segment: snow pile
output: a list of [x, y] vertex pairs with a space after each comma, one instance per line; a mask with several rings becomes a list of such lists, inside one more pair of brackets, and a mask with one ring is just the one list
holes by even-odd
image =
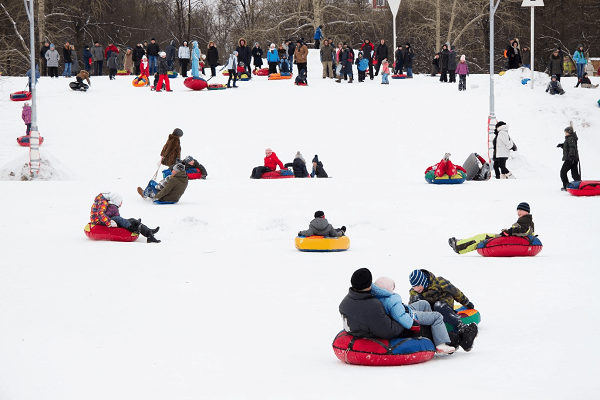
[[[40, 172], [36, 175], [35, 180], [46, 181], [53, 181], [72, 180], [76, 179], [76, 175], [67, 169], [56, 159], [48, 151], [44, 151], [41, 160]], [[32, 179], [29, 164], [29, 154], [27, 153], [19, 156], [8, 163], [0, 167], [0, 181], [26, 181]]]

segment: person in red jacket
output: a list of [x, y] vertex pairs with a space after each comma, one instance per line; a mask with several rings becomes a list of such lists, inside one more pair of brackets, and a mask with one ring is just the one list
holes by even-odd
[[111, 52], [115, 52], [118, 54], [119, 54], [119, 50], [118, 49], [113, 43], [109, 43], [105, 50], [105, 58], [107, 61], [109, 57]]
[[443, 159], [438, 163], [434, 165], [429, 167], [425, 172], [426, 173], [431, 170], [435, 171], [435, 177], [441, 177], [445, 175], [449, 177], [453, 176], [457, 174], [459, 170], [466, 174], [466, 170], [462, 166], [453, 164], [449, 158], [451, 153], [445, 153]]
[[281, 170], [286, 169], [281, 161], [280, 161], [275, 152], [273, 152], [269, 147], [265, 151], [264, 166], [259, 166], [254, 168], [251, 175], [251, 179], [260, 179], [263, 173], [277, 170], [277, 165]]
[[145, 80], [146, 84], [145, 86], [149, 86], [149, 62], [146, 56], [147, 55], [143, 55], [139, 67], [140, 71], [140, 75], [134, 79], [135, 83], [136, 83], [140, 80]]

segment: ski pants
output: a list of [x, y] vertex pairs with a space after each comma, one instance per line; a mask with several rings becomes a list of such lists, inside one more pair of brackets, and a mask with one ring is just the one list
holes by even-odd
[[435, 345], [444, 344], [450, 344], [450, 339], [444, 322], [444, 318], [442, 314], [438, 312], [432, 311], [431, 307], [428, 301], [424, 300], [420, 300], [409, 305], [416, 313], [418, 321], [421, 325], [430, 325], [432, 330], [433, 340]]
[[162, 74], [160, 75], [159, 76], [159, 80], [157, 85], [155, 89], [156, 91], [160, 91], [162, 87], [163, 81], [167, 91], [170, 91], [170, 82], [167, 74]]
[[262, 174], [271, 171], [268, 167], [264, 166], [258, 166], [253, 169], [251, 176], [252, 179], [261, 179]]
[[466, 74], [460, 74], [459, 77], [459, 90], [466, 90]]
[[457, 250], [459, 254], [464, 254], [476, 250], [478, 244], [488, 239], [493, 238], [497, 236], [496, 234], [488, 233], [482, 233], [484, 234], [479, 234], [469, 238], [457, 240], [456, 245]]
[[567, 172], [570, 171], [574, 181], [581, 181], [581, 176], [578, 169], [578, 159], [575, 163], [571, 163], [569, 160], [565, 160], [562, 167], [560, 171], [560, 176], [563, 183], [563, 187], [566, 188], [569, 183]]
[[440, 81], [443, 82], [448, 82], [447, 72], [448, 72], [447, 68], [442, 68], [441, 72]]
[[443, 316], [443, 322], [450, 325], [457, 331], [464, 325], [461, 320], [460, 316], [450, 307], [448, 303], [442, 301], [438, 301], [433, 305], [433, 310], [439, 313]]
[[456, 75], [455, 70], [450, 69], [448, 72], [449, 72], [449, 82], [452, 83], [456, 83]]
[[503, 158], [494, 158], [493, 160], [495, 175], [496, 179], [500, 179], [500, 175], [502, 174], [506, 174], [510, 172], [507, 168], [506, 166], [507, 158], [501, 157]]

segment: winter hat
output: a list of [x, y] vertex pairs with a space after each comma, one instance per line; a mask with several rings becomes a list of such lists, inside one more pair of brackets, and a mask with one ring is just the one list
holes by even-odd
[[407, 41], [406, 46], [410, 47], [410, 42], [409, 44]]
[[183, 136], [183, 131], [181, 129], [177, 128], [175, 128], [172, 134], [176, 136], [181, 137]]
[[56, 48], [55, 47], [55, 46], [52, 42], [50, 45], [51, 50], [52, 49]]
[[107, 193], [102, 193], [104, 198], [108, 201], [109, 204], [113, 204], [117, 206], [121, 205], [123, 201], [123, 199], [122, 195], [118, 193], [106, 192]]
[[568, 133], [570, 135], [574, 133], [573, 127], [572, 126], [568, 126], [568, 127], [564, 129], [564, 132]]
[[318, 163], [319, 162], [318, 155], [315, 155], [313, 159], [312, 158], [312, 162]]
[[270, 49], [274, 49], [276, 46], [273, 42], [272, 44], [271, 42]]
[[528, 214], [530, 211], [530, 207], [528, 203], [526, 202], [522, 202], [517, 206], [517, 210], [522, 210], [527, 212]]
[[155, 38], [151, 38], [151, 41], [155, 41]]
[[232, 54], [236, 56], [238, 55], [238, 51], [233, 51], [233, 53]]
[[185, 171], [185, 167], [184, 164], [180, 163], [176, 163], [173, 167], [173, 170], [178, 172], [182, 172]]
[[461, 55], [460, 60], [461, 61], [466, 61], [466, 56], [465, 55]]
[[145, 55], [143, 55], [142, 58], [143, 60], [147, 60], [147, 56]]
[[302, 161], [303, 162], [305, 163], [305, 160], [303, 156], [300, 151], [297, 151], [297, 152], [294, 158], [300, 158]]
[[188, 156], [182, 160], [182, 163], [186, 164], [190, 163], [194, 160], [192, 156]]
[[23, 106], [24, 107], [29, 107], [29, 103], [27, 102], [25, 102]]
[[419, 269], [415, 269], [417, 270], [412, 271], [410, 275], [409, 274], [409, 279], [411, 287], [419, 286], [423, 286], [425, 289], [428, 285], [428, 279], [424, 272]]
[[255, 42], [254, 45], [255, 46], [259, 45], [259, 43], [257, 42]]
[[365, 268], [360, 268], [354, 272], [351, 278], [351, 284], [353, 289], [358, 290], [364, 290], [370, 287], [372, 283], [372, 275], [369, 269]]
[[314, 215], [314, 218], [321, 218], [325, 216], [324, 212], [319, 210], [320, 211], [316, 211]]
[[551, 79], [557, 79], [557, 75], [553, 75], [552, 74]]
[[377, 286], [382, 289], [384, 289], [391, 293], [393, 293], [393, 292], [395, 288], [395, 284], [394, 280], [388, 277], [380, 277], [374, 282], [376, 286]]
[[166, 52], [163, 51], [159, 53], [159, 56], [164, 57], [166, 57]]
[[495, 132], [497, 133], [500, 129], [501, 126], [507, 125], [504, 121], [500, 121], [496, 123]]

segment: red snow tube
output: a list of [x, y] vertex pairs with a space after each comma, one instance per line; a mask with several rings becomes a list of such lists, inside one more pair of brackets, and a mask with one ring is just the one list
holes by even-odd
[[393, 74], [392, 77], [392, 79], [406, 79], [407, 75], [403, 74]]
[[192, 90], [197, 91], [204, 89], [208, 87], [208, 83], [203, 79], [199, 78], [201, 79], [191, 77], [187, 77], [184, 81], [184, 86]]
[[355, 365], [378, 366], [392, 366], [416, 364], [428, 361], [434, 358], [435, 348], [433, 344], [429, 339], [421, 337], [413, 338], [398, 338], [389, 340], [374, 338], [357, 338], [342, 330], [336, 337], [332, 345], [335, 355], [342, 361], [346, 363]]
[[[237, 69], [237, 73], [246, 71], [244, 67], [238, 66]], [[228, 76], [229, 74], [228, 70], [226, 70], [221, 73], [225, 76]]]
[[290, 178], [294, 178], [294, 175], [292, 171], [286, 170], [280, 170], [278, 171], [272, 171], [264, 173], [261, 175], [261, 179], [275, 179]]
[[513, 257], [534, 256], [540, 253], [543, 247], [541, 241], [536, 237], [501, 236], [499, 237], [486, 240], [478, 244], [477, 248], [477, 252], [484, 257]]
[[[29, 143], [30, 137], [31, 136], [21, 136], [16, 139], [19, 145], [23, 147], [29, 147], [30, 145], [30, 141]], [[40, 136], [39, 137], [39, 145], [42, 145], [44, 141], [44, 138]]]
[[27, 91], [18, 91], [20, 92], [15, 92], [10, 94], [10, 99], [13, 101], [25, 101], [29, 100], [33, 97], [32, 96], [31, 92]]
[[575, 196], [595, 196], [600, 195], [600, 181], [582, 181], [578, 182], [576, 181], [570, 183], [567, 188], [567, 192]]
[[104, 240], [113, 241], [128, 242], [132, 242], [138, 239], [139, 235], [138, 233], [133, 233], [128, 230], [124, 228], [116, 227], [118, 228], [110, 228], [106, 226], [102, 225], [96, 225], [92, 223], [88, 223], [84, 228], [84, 232], [87, 237], [93, 240]]
[[268, 76], [269, 74], [269, 69], [267, 68], [263, 68], [261, 69], [257, 69], [253, 70], [253, 74], [257, 75], [258, 76]]

